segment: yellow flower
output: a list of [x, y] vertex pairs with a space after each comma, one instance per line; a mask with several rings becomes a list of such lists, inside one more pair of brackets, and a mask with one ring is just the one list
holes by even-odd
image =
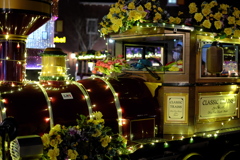
[[235, 18], [239, 18], [240, 12], [238, 9], [234, 9], [233, 16], [235, 16]]
[[215, 13], [213, 17], [217, 20], [220, 20], [222, 16], [222, 13], [218, 12], [216, 13]]
[[110, 13], [108, 14], [107, 15], [108, 20], [109, 19], [113, 18], [111, 13]]
[[212, 7], [211, 8], [218, 5], [219, 4], [215, 1], [212, 1], [208, 4]]
[[178, 16], [182, 15], [183, 13], [184, 12], [180, 11], [178, 12]]
[[215, 20], [214, 25], [216, 29], [221, 29], [222, 27], [222, 22], [220, 21], [216, 21]]
[[101, 28], [101, 33], [105, 35], [109, 33], [108, 32], [106, 28]]
[[112, 18], [111, 21], [112, 23], [120, 27], [122, 27], [122, 19], [114, 18]]
[[113, 7], [109, 9], [109, 14], [114, 14], [115, 12], [115, 7]]
[[211, 9], [213, 7], [209, 4], [207, 2], [204, 6], [204, 9]]
[[201, 22], [203, 18], [203, 15], [200, 13], [195, 13], [194, 18], [197, 22]]
[[170, 16], [169, 19], [169, 23], [171, 23], [169, 24], [174, 23], [175, 19], [174, 17]]
[[61, 125], [58, 124], [56, 125], [50, 130], [49, 135], [50, 136], [54, 135], [55, 134], [59, 131], [61, 130]]
[[236, 24], [240, 26], [240, 20], [236, 20]]
[[129, 13], [129, 20], [133, 20], [136, 21], [141, 19], [142, 17], [141, 13], [135, 10], [131, 10]]
[[63, 140], [61, 139], [61, 135], [57, 135], [56, 138], [56, 139], [58, 142], [59, 145]]
[[210, 27], [211, 29], [211, 22], [208, 20], [204, 20], [202, 24], [204, 27], [209, 29]]
[[119, 28], [119, 25], [115, 24], [113, 24], [112, 23], [111, 28], [114, 32], [118, 32]]
[[143, 9], [142, 5], [139, 5], [137, 8], [138, 11], [144, 11], [144, 7]]
[[142, 12], [138, 12], [140, 13], [142, 18], [145, 18], [147, 14], [148, 13], [144, 11], [140, 11]]
[[77, 158], [78, 154], [78, 152], [76, 150], [68, 149], [68, 155], [69, 159], [74, 160]]
[[211, 9], [209, 8], [204, 8], [203, 10], [202, 8], [202, 13], [205, 17], [211, 13]]
[[58, 142], [57, 140], [53, 139], [50, 141], [50, 145], [53, 147], [57, 147], [59, 143]]
[[92, 123], [95, 123], [93, 124], [97, 125], [101, 123], [104, 123], [104, 119], [99, 119], [97, 120], [93, 120]]
[[87, 123], [93, 123], [94, 120], [93, 119], [89, 119], [88, 121], [87, 119]]
[[53, 148], [55, 149], [49, 149], [48, 154], [47, 154], [50, 158], [52, 160], [57, 160], [57, 156], [59, 156], [59, 149], [57, 148]]
[[121, 12], [121, 9], [120, 8], [116, 8], [115, 11], [116, 15], [117, 14]]
[[152, 6], [150, 2], [149, 2], [144, 5], [146, 9], [151, 10], [151, 6]]
[[83, 158], [84, 160], [89, 158], [88, 157], [87, 155], [83, 155]]
[[229, 7], [229, 5], [225, 4], [220, 4], [220, 9], [225, 10], [223, 11], [227, 11], [227, 10]]
[[122, 12], [126, 12], [126, 8], [125, 10], [124, 5], [120, 5], [119, 7]]
[[95, 111], [97, 112], [93, 112], [92, 114], [95, 119], [102, 119], [103, 115], [100, 111]]
[[235, 24], [235, 17], [231, 16], [230, 16], [226, 19], [228, 19], [228, 24]]
[[175, 24], [180, 24], [181, 23], [181, 19], [178, 17], [176, 17], [175, 20]]
[[196, 3], [192, 2], [193, 3], [190, 3], [188, 7], [189, 7], [189, 13], [191, 14], [196, 13], [198, 9]]
[[234, 37], [240, 37], [240, 30], [235, 30], [234, 33]]
[[155, 12], [155, 17], [153, 19], [154, 22], [156, 22], [161, 19], [162, 19], [162, 15], [161, 14], [157, 12], [156, 14]]
[[130, 2], [128, 5], [128, 9], [135, 9], [135, 5], [134, 2]]
[[94, 137], [99, 137], [102, 133], [100, 130], [96, 129], [95, 133], [91, 135]]
[[163, 9], [160, 7], [158, 7], [158, 11], [161, 12], [163, 12]]
[[108, 136], [106, 136], [100, 139], [101, 144], [103, 147], [107, 147], [109, 145], [107, 144], [111, 142], [111, 138]]
[[44, 146], [48, 147], [50, 143], [50, 138], [49, 134], [47, 134], [45, 133], [41, 138]]
[[224, 31], [225, 34], [226, 32], [226, 35], [231, 35], [232, 33], [232, 29], [230, 28], [225, 28]]

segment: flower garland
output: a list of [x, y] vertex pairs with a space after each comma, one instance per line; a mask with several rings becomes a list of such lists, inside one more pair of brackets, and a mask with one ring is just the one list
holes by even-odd
[[127, 141], [124, 137], [118, 134], [113, 134], [110, 127], [104, 127], [104, 119], [102, 119], [102, 112], [94, 112], [89, 118], [83, 115], [80, 115], [80, 119], [77, 119], [77, 125], [68, 127], [62, 126], [58, 124], [52, 128], [48, 134], [46, 133], [41, 137], [43, 142], [44, 148], [44, 153], [42, 158], [46, 160], [62, 160], [67, 159], [76, 160], [74, 159], [83, 160], [96, 160], [111, 159], [122, 154], [127, 154], [128, 152], [126, 147]]
[[187, 11], [179, 11], [177, 17], [172, 16], [165, 10], [160, 6], [160, 1], [156, 0], [132, 0], [128, 1], [122, 0], [118, 0], [118, 2], [112, 5], [107, 15], [103, 17], [102, 21], [100, 23], [100, 32], [102, 36], [104, 36], [113, 33], [121, 33], [127, 30], [144, 22], [155, 23], [177, 24], [181, 25], [192, 26], [197, 28], [201, 28], [207, 30], [208, 32], [212, 32], [216, 33], [215, 38], [224, 38], [228, 36], [239, 37], [240, 35], [240, 12], [238, 8], [230, 6], [226, 4], [218, 4], [216, 0], [214, 0], [209, 3], [203, 2], [200, 7], [194, 2], [190, 3], [188, 7], [190, 9]]
[[[102, 28], [101, 28], [100, 32], [102, 35], [106, 35], [110, 33], [123, 32], [135, 26], [139, 23], [145, 22], [156, 23], [160, 23], [168, 21], [169, 15], [165, 10], [161, 8], [159, 0], [140, 0], [142, 1], [132, 0], [128, 1], [122, 0], [118, 0], [118, 2], [112, 5], [107, 15], [103, 17], [102, 21], [100, 24]], [[180, 23], [178, 18], [177, 21], [176, 19], [177, 23]]]
[[109, 75], [112, 73], [117, 72], [117, 73], [121, 73], [123, 68], [128, 68], [129, 66], [129, 65], [123, 57], [122, 55], [118, 55], [115, 59], [115, 57], [107, 57], [107, 58], [103, 60], [99, 60], [97, 61], [95, 66], [92, 72], [93, 74], [97, 74], [95, 73], [100, 72], [104, 74]]
[[239, 37], [240, 35], [240, 11], [237, 7], [232, 7], [226, 4], [218, 4], [217, 1], [211, 1], [210, 3], [204, 2], [201, 5], [201, 7], [198, 7], [196, 3], [190, 3], [189, 8], [189, 12], [191, 16], [191, 18], [186, 19], [185, 24], [199, 27], [203, 27], [203, 28], [208, 30], [209, 31], [217, 33], [214, 38], [224, 38], [228, 36]]

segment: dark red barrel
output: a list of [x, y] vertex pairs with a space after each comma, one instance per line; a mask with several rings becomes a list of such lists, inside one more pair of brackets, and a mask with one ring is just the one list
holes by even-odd
[[4, 84], [0, 85], [1, 97], [1, 105], [2, 117], [3, 119], [7, 117], [14, 117], [17, 123], [18, 129], [17, 134], [18, 136], [22, 135], [41, 134], [45, 132], [48, 132], [50, 127], [50, 119], [49, 110], [48, 97], [44, 94], [44, 90], [42, 90], [40, 86], [36, 83], [26, 83], [23, 85], [11, 86], [8, 84]]
[[77, 82], [81, 83], [89, 93], [90, 98], [93, 105], [93, 111], [102, 111], [107, 126], [111, 126], [114, 130], [121, 133], [130, 139], [146, 138], [155, 136], [155, 125], [159, 126], [158, 122], [161, 122], [158, 120], [159, 116], [158, 103], [151, 93], [147, 86], [145, 84], [143, 79], [137, 78], [127, 78], [109, 79], [107, 80], [103, 78], [99, 77], [92, 77], [94, 78], [84, 79]]
[[76, 82], [71, 82], [67, 83], [64, 81], [60, 82], [53, 82], [49, 85], [43, 85], [51, 102], [51, 109], [53, 117], [53, 120], [52, 118], [54, 124], [59, 124], [67, 126], [76, 124], [76, 119], [79, 119], [79, 115], [82, 114], [87, 116], [88, 114], [92, 112], [91, 103], [89, 97], [88, 99], [88, 95], [82, 85]]

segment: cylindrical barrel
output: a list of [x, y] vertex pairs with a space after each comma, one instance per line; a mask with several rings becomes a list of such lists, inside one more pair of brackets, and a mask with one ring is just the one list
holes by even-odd
[[[93, 111], [101, 111], [103, 114], [107, 126], [109, 126], [116, 132], [122, 133], [130, 136], [134, 135], [134, 128], [137, 124], [139, 130], [143, 124], [149, 122], [149, 126], [151, 126], [153, 129], [155, 125], [159, 126], [159, 119], [160, 111], [157, 109], [159, 108], [157, 100], [153, 97], [148, 88], [145, 84], [143, 79], [139, 78], [118, 78], [118, 80], [114, 79], [107, 79], [99, 77], [91, 77], [93, 78], [84, 79], [79, 81], [84, 87], [88, 91], [89, 97], [93, 106]], [[149, 129], [149, 133], [153, 131], [152, 129]], [[146, 125], [144, 129], [149, 128]], [[151, 119], [152, 121], [147, 121]]]
[[25, 77], [25, 72], [26, 58], [24, 53], [25, 53], [26, 44], [24, 40], [25, 39], [19, 40], [6, 40], [0, 39], [0, 81], [22, 82]]
[[0, 0], [0, 32], [0, 81], [8, 82], [12, 83], [21, 82], [23, 81], [25, 76], [26, 46], [26, 40], [28, 35], [37, 29], [45, 23], [51, 18], [51, 0], [40, 0], [36, 1], [28, 0]]
[[41, 86], [36, 83], [27, 83], [23, 85], [10, 86], [9, 84], [4, 84], [0, 85], [1, 97], [0, 96], [1, 105], [2, 119], [8, 117], [12, 117], [16, 120], [18, 129], [17, 130], [17, 135], [19, 136], [35, 134], [42, 134], [49, 131], [50, 127], [50, 122], [49, 107], [48, 98], [46, 94], [44, 94], [44, 90], [41, 89]]
[[210, 73], [218, 73], [222, 72], [223, 68], [224, 55], [222, 54], [224, 53], [223, 48], [213, 45], [214, 46], [209, 47], [207, 50], [207, 71]]

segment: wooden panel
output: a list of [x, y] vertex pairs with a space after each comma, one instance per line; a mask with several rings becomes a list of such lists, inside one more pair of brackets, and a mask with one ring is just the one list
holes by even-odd
[[132, 120], [131, 123], [131, 139], [134, 140], [147, 138], [151, 138], [155, 137], [155, 130], [154, 132], [155, 124], [155, 119], [153, 118], [147, 118], [149, 119], [144, 119]]

